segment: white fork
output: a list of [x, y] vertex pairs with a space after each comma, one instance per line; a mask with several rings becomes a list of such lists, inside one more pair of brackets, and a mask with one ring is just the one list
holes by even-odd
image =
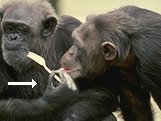
[[[46, 65], [45, 59], [37, 54], [33, 53], [34, 52], [29, 52], [27, 55], [28, 57], [36, 62], [44, 67], [47, 72], [51, 73], [52, 72]], [[57, 81], [61, 83], [62, 81], [56, 74], [54, 77]]]

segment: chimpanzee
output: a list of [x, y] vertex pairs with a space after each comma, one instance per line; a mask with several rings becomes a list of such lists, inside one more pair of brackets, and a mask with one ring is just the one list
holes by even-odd
[[[48, 77], [49, 73], [45, 71], [43, 67], [35, 63], [30, 59], [26, 57], [28, 51], [32, 51], [44, 57], [46, 61], [48, 68], [55, 69], [59, 68], [59, 62], [63, 54], [71, 45], [73, 43], [70, 35], [74, 28], [80, 25], [80, 21], [71, 17], [67, 16], [60, 17], [57, 25], [57, 18], [51, 5], [46, 1], [19, 1], [13, 2], [11, 1], [3, 6], [5, 12], [4, 13], [1, 24], [2, 32], [2, 44], [1, 44], [4, 61], [2, 61], [2, 66], [4, 66], [2, 70], [7, 75], [8, 73], [10, 81], [31, 81], [33, 78], [39, 85], [32, 89], [30, 86], [6, 86], [7, 84], [6, 82], [2, 87], [7, 89], [3, 92], [6, 94], [1, 93], [1, 97], [5, 98], [12, 97], [17, 98], [30, 99], [34, 97], [38, 97], [43, 94], [44, 90], [46, 89]], [[9, 93], [7, 95], [6, 92], [8, 89]]]
[[118, 71], [124, 78], [120, 83], [120, 103], [123, 113], [124, 119], [127, 121], [152, 121], [153, 119], [151, 110], [150, 105], [150, 98], [149, 92], [151, 92], [153, 97], [161, 109], [161, 58], [160, 60], [161, 54], [161, 15], [152, 11], [134, 6], [126, 6], [107, 13], [94, 16], [87, 16], [86, 22], [79, 27], [73, 32], [72, 36], [74, 40], [74, 44], [66, 53], [62, 58], [61, 63], [62, 67], [65, 71], [69, 73], [72, 78], [85, 80], [88, 79], [94, 80], [103, 74], [108, 70], [114, 69]]
[[[2, 34], [1, 32], [2, 40], [2, 50], [0, 52], [0, 98], [1, 98], [0, 105], [0, 119], [5, 121], [9, 120], [13, 121], [16, 120], [20, 120], [21, 115], [19, 114], [26, 115], [26, 120], [51, 120], [53, 116], [54, 111], [47, 111], [48, 115], [38, 116], [35, 118], [31, 117], [28, 119], [27, 113], [23, 114], [24, 111], [34, 114], [34, 112], [30, 109], [28, 100], [33, 99], [31, 106], [34, 108], [36, 107], [34, 105], [40, 102], [40, 108], [43, 106], [39, 100], [35, 103], [34, 99], [40, 97], [44, 92], [48, 83], [48, 73], [40, 66], [30, 60], [26, 56], [29, 50], [37, 53], [43, 56], [46, 60], [48, 66], [52, 69], [60, 68], [59, 63], [60, 59], [63, 54], [72, 44], [71, 33], [73, 29], [80, 25], [80, 21], [72, 17], [67, 16], [59, 17], [58, 24], [57, 23], [57, 18], [53, 9], [50, 4], [46, 1], [10, 1], [9, 3], [5, 4], [1, 10], [1, 16], [3, 15], [1, 26], [2, 26]], [[10, 81], [21, 81], [28, 82], [34, 79], [39, 84], [33, 89], [29, 86], [9, 86], [6, 84]], [[70, 101], [72, 96], [75, 96], [75, 92], [66, 89], [69, 93], [68, 97], [62, 95], [62, 99], [60, 100], [59, 101], [61, 105], [62, 106], [56, 105], [58, 108], [63, 106]], [[13, 117], [10, 114], [6, 116], [1, 114], [8, 113], [7, 111], [15, 113], [18, 112], [18, 118]], [[53, 94], [53, 98], [58, 96], [60, 94]], [[3, 58], [2, 55], [2, 51], [3, 49]], [[39, 109], [34, 109], [36, 111]], [[63, 103], [60, 102], [62, 100]]]
[[[80, 21], [72, 17], [66, 16], [58, 17], [58, 21], [55, 13], [53, 9], [49, 3], [45, 0], [14, 0], [16, 1], [11, 1], [3, 5], [0, 15], [4, 16], [0, 20], [2, 19], [1, 25], [0, 36], [2, 36], [0, 55], [0, 117], [1, 121], [41, 121], [39, 120], [48, 121], [52, 120], [57, 121], [68, 121], [66, 120], [75, 121], [98, 121], [102, 119], [112, 112], [106, 112], [110, 109], [106, 108], [107, 104], [111, 110], [116, 107], [117, 101], [117, 97], [115, 94], [111, 93], [110, 89], [98, 88], [93, 88], [85, 91], [79, 94], [77, 91], [70, 90], [66, 84], [67, 83], [59, 84], [61, 85], [55, 88], [51, 87], [52, 74], [49, 79], [49, 84], [47, 87], [48, 81], [48, 74], [43, 67], [34, 62], [26, 56], [29, 51], [35, 52], [45, 58], [47, 65], [50, 69], [56, 69], [60, 67], [59, 60], [60, 62], [61, 57], [73, 43], [71, 36], [73, 30], [80, 25]], [[10, 82], [29, 82], [33, 79], [38, 83], [37, 86], [32, 89], [31, 86], [8, 86], [7, 83]], [[111, 114], [106, 120], [114, 120]], [[120, 80], [120, 78], [116, 79], [111, 78], [110, 80]], [[72, 114], [74, 110], [78, 115]], [[106, 100], [110, 100], [108, 104]], [[102, 108], [101, 111], [98, 109]]]

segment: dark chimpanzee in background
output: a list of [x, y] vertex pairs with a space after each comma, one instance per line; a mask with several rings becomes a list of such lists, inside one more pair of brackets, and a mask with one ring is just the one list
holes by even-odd
[[[92, 84], [96, 87], [85, 85], [81, 85], [85, 89], [89, 89], [79, 94], [75, 91], [68, 89], [66, 83], [62, 84], [54, 89], [50, 87], [51, 80], [48, 86], [47, 91], [44, 93], [48, 83], [48, 78], [49, 74], [45, 71], [43, 67], [34, 62], [26, 56], [29, 51], [35, 52], [45, 58], [47, 65], [50, 69], [56, 69], [60, 68], [59, 62], [62, 56], [73, 43], [71, 36], [73, 30], [80, 25], [80, 21], [68, 16], [59, 17], [58, 21], [53, 9], [50, 4], [46, 1], [40, 0], [33, 1], [27, 0], [15, 0], [8, 3], [4, 4], [0, 14], [2, 20], [1, 25], [0, 36], [2, 36], [2, 41], [0, 41], [1, 46], [0, 55], [0, 120], [3, 121], [52, 121], [50, 120], [59, 121], [100, 121], [110, 113], [108, 107], [112, 110], [117, 107], [117, 92], [113, 89], [117, 86], [104, 83]], [[37, 86], [32, 89], [31, 86], [8, 86], [7, 83], [10, 82], [20, 81], [25, 82], [29, 82], [33, 79], [38, 83]], [[111, 76], [107, 76], [108, 80], [114, 81], [120, 80], [120, 78], [111, 78]], [[109, 120], [107, 121], [114, 120], [112, 116], [106, 119]], [[107, 84], [109, 88], [105, 88]], [[73, 114], [75, 111], [77, 115]]]
[[[3, 121], [34, 120], [34, 121], [43, 120], [49, 121], [48, 120], [54, 119], [54, 108], [56, 113], [60, 111], [55, 109], [63, 107], [70, 101], [72, 96], [75, 96], [76, 92], [72, 91], [65, 87], [60, 90], [64, 91], [61, 96], [61, 100], [56, 100], [60, 96], [59, 93], [54, 93], [52, 99], [43, 97], [42, 99], [35, 99], [43, 95], [44, 92], [48, 83], [48, 78], [49, 74], [43, 68], [26, 57], [29, 50], [38, 53], [46, 59], [48, 65], [51, 69], [55, 69], [60, 67], [59, 62], [62, 56], [72, 44], [71, 34], [74, 29], [80, 25], [80, 21], [68, 16], [60, 17], [57, 24], [56, 16], [54, 11], [50, 4], [46, 1], [32, 1], [22, 0], [16, 1], [11, 1], [3, 6], [4, 10], [1, 9], [1, 18], [3, 14], [1, 25], [2, 31], [2, 40], [3, 58], [2, 55], [2, 49], [0, 52], [0, 120]], [[31, 81], [33, 78], [38, 84], [36, 87], [32, 89], [31, 86], [8, 86], [8, 82], [14, 81], [18, 81], [27, 82]], [[51, 108], [50, 104], [54, 98], [55, 97], [55, 107]], [[35, 117], [35, 113], [39, 113], [39, 111], [44, 111]], [[12, 115], [12, 113], [18, 116], [18, 117]], [[29, 99], [33, 99], [31, 102]], [[49, 107], [47, 109], [44, 107]], [[3, 59], [4, 56], [5, 62]], [[31, 115], [30, 117], [27, 115]]]
[[[44, 69], [44, 68], [35, 63], [30, 59], [26, 57], [28, 51], [32, 51], [42, 56], [46, 59], [48, 66], [52, 69], [56, 69], [60, 66], [59, 62], [63, 54], [71, 45], [73, 43], [70, 35], [74, 28], [80, 25], [79, 21], [71, 17], [66, 16], [60, 17], [57, 24], [56, 16], [53, 9], [50, 4], [46, 1], [40, 1], [34, 2], [27, 0], [25, 1], [15, 0], [15, 2], [10, 1], [9, 3], [4, 4], [3, 8], [5, 12], [4, 13], [1, 24], [2, 32], [2, 46], [3, 56], [4, 60], [2, 64], [2, 70], [6, 75], [8, 74], [10, 81], [31, 81], [32, 77], [39, 85], [32, 89], [28, 86], [7, 86], [7, 82], [5, 85], [1, 85], [4, 90], [4, 95], [2, 91], [0, 96], [4, 99], [10, 97], [26, 99], [30, 99], [34, 97], [36, 98], [43, 94], [45, 90], [48, 83], [48, 73]], [[7, 95], [6, 92], [10, 92]], [[4, 65], [3, 63], [8, 63]]]
[[71, 77], [77, 80], [94, 80], [101, 76], [106, 74], [107, 70], [114, 70], [119, 72], [124, 78], [120, 83], [120, 102], [123, 113], [124, 119], [127, 121], [152, 121], [153, 119], [151, 110], [150, 105], [150, 97], [149, 92], [151, 91], [153, 98], [161, 109], [161, 15], [151, 11], [133, 6], [126, 6], [113, 11], [95, 16], [88, 16], [87, 21], [73, 32], [74, 44], [61, 59], [62, 68], [71, 75]]

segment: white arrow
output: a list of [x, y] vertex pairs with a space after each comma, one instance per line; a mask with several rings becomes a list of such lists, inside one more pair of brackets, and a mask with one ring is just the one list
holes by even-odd
[[8, 82], [8, 85], [32, 85], [32, 89], [37, 83], [32, 79], [32, 82]]

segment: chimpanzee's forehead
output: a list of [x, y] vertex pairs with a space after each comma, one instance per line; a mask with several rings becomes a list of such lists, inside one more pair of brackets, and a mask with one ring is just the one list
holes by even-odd
[[72, 36], [76, 39], [83, 42], [91, 42], [91, 39], [92, 41], [95, 36], [95, 34], [93, 30], [93, 25], [89, 24], [91, 25], [89, 25], [85, 23], [86, 24], [83, 24], [77, 28], [74, 30], [76, 31], [74, 31]]
[[93, 24], [88, 24], [86, 23], [81, 26], [79, 31], [81, 32], [83, 37], [85, 38], [83, 39], [87, 38], [91, 38], [92, 37], [94, 33], [93, 28]]
[[8, 8], [5, 12], [4, 19], [16, 20], [20, 20], [25, 22], [29, 24], [33, 21], [33, 18], [35, 18], [34, 11], [30, 6], [30, 8], [26, 7], [22, 6], [24, 7], [20, 6], [15, 6], [17, 5], [13, 6], [12, 6]]

